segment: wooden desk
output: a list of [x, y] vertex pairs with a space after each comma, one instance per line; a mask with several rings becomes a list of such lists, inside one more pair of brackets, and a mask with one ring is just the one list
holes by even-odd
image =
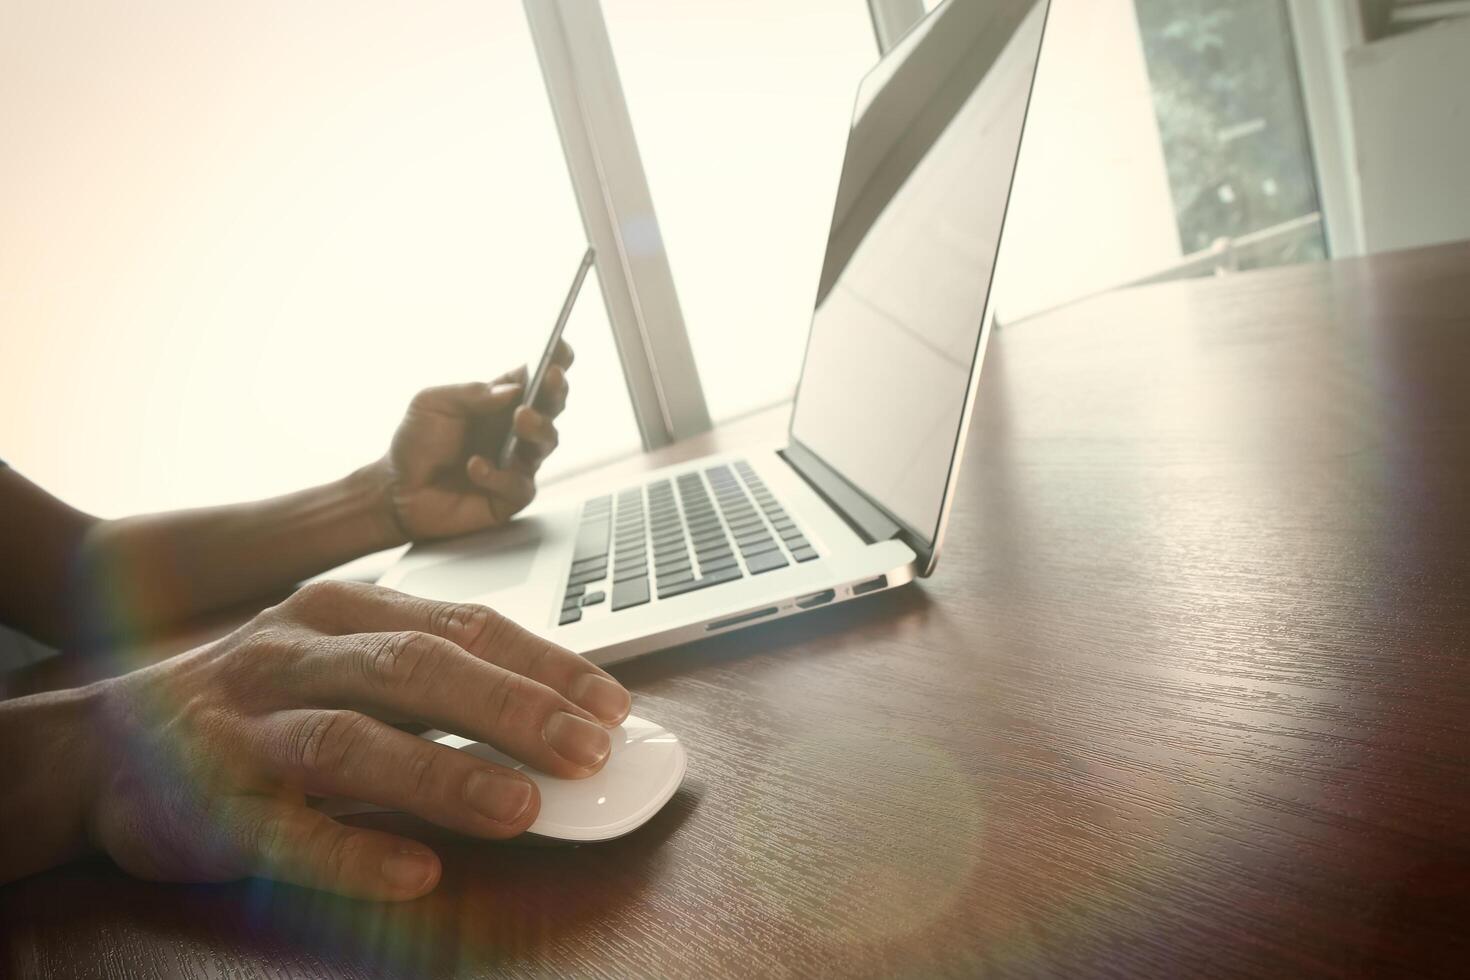
[[1377, 258], [1159, 286], [1102, 297], [1006, 330], [992, 344], [964, 475], [938, 576], [916, 588], [650, 657], [618, 669], [643, 711], [680, 731], [692, 750], [688, 788], [645, 830], [612, 845], [559, 850], [449, 842], [443, 887], [406, 907], [365, 905], [262, 882], [180, 888], [131, 881], [101, 862], [72, 866], [0, 889], [4, 970], [17, 974], [418, 976], [563, 973], [594, 976], [1356, 974], [1463, 969], [1470, 961], [1470, 244]]

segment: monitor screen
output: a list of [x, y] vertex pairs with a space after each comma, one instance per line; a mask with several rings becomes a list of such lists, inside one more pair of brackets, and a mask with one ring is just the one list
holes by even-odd
[[858, 93], [792, 426], [792, 439], [830, 466], [928, 544], [933, 545], [982, 339], [987, 299], [1046, 14], [1046, 0], [948, 0], [911, 31], [866, 78]]

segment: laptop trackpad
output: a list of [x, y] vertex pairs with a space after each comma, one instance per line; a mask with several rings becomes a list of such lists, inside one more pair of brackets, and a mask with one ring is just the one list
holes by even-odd
[[406, 592], [425, 597], [450, 601], [461, 601], [472, 597], [516, 587], [528, 578], [547, 528], [544, 522], [535, 518], [515, 520], [505, 527], [430, 546], [425, 551], [444, 558], [415, 568], [405, 574], [397, 587]]

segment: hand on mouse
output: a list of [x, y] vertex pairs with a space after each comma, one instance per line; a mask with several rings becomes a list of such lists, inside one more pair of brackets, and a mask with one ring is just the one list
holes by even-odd
[[[535, 493], [534, 475], [559, 442], [554, 420], [565, 408], [569, 388], [566, 373], [573, 361], [573, 350], [562, 340], [557, 349], [534, 406], [520, 405], [528, 375], [523, 366], [488, 383], [479, 382], [426, 389], [414, 397], [384, 459], [378, 465], [386, 474], [393, 521], [410, 540], [448, 537], [502, 524], [530, 503]], [[512, 426], [519, 440], [511, 465], [503, 471], [496, 466], [496, 454]]]
[[627, 691], [600, 669], [480, 606], [426, 601], [378, 587], [344, 583], [311, 584], [220, 641], [142, 670], [95, 685], [95, 711], [100, 747], [86, 821], [91, 841], [132, 874], [151, 879], [217, 881], [257, 875], [371, 899], [411, 899], [432, 890], [440, 878], [440, 861], [425, 845], [386, 833], [343, 825], [307, 806], [307, 796], [343, 796], [403, 811], [458, 832], [484, 838], [513, 837], [534, 822], [540, 805], [535, 784], [517, 772], [405, 733], [389, 723], [412, 720], [481, 740], [551, 775], [576, 778], [598, 771], [610, 751], [607, 728], [621, 723], [631, 706]]

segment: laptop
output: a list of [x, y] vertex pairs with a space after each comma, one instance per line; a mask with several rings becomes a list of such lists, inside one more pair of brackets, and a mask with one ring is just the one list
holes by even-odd
[[464, 538], [412, 547], [380, 580], [381, 584], [424, 597], [484, 604], [600, 665], [893, 589], [935, 572], [988, 334], [988, 295], [1050, 0], [947, 0], [910, 31], [866, 76], [859, 87], [803, 365], [785, 441], [680, 463], [581, 499], [543, 499], [504, 527]]

